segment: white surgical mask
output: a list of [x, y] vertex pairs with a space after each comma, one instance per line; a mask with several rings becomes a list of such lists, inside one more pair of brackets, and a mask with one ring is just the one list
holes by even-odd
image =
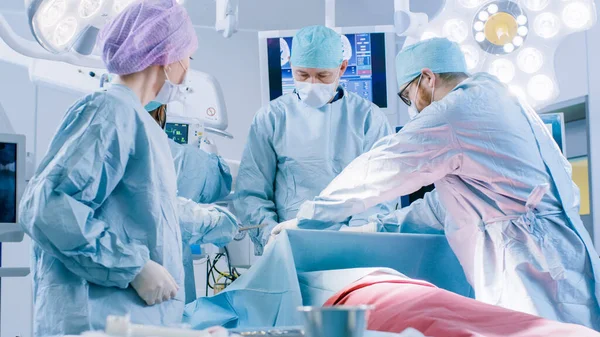
[[315, 83], [303, 82], [295, 81], [295, 85], [297, 90], [298, 95], [303, 102], [308, 105], [315, 108], [320, 108], [327, 104], [331, 100], [335, 94], [338, 85], [336, 80], [332, 84]]
[[184, 79], [181, 84], [175, 84], [169, 80], [168, 75], [165, 68], [165, 73], [166, 79], [161, 89], [154, 100], [154, 101], [158, 102], [162, 104], [167, 104], [178, 100], [185, 90], [186, 86], [187, 69], [183, 65], [180, 61], [181, 65], [185, 71]]
[[[417, 117], [419, 113], [419, 112], [416, 106], [416, 102], [419, 88], [422, 76], [420, 77], [418, 81], [416, 90], [415, 91], [414, 99], [412, 101], [411, 99], [411, 104], [408, 108], [408, 113], [411, 120]], [[435, 86], [434, 86], [432, 90], [431, 103], [433, 103], [434, 102]]]
[[414, 101], [411, 101], [411, 105], [408, 107], [408, 111], [409, 117], [411, 120], [417, 117], [419, 113], [419, 112], [416, 107], [416, 105]]

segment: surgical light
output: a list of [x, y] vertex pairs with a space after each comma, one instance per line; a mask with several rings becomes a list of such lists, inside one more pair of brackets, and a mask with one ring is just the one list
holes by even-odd
[[41, 12], [39, 20], [42, 27], [47, 27], [54, 26], [58, 21], [64, 14], [66, 10], [66, 0], [55, 0], [50, 2], [45, 6], [41, 10]]
[[480, 6], [483, 0], [459, 0], [460, 5], [467, 8], [474, 8]]
[[466, 23], [461, 20], [455, 19], [449, 21], [445, 24], [443, 28], [444, 36], [450, 40], [458, 43], [462, 43], [468, 36], [468, 27]]
[[422, 41], [438, 37], [438, 35], [432, 32], [424, 32], [421, 37], [421, 41]]
[[476, 68], [479, 64], [480, 59], [479, 52], [479, 48], [476, 47], [471, 45], [462, 45], [461, 49], [465, 57], [467, 68], [470, 71]]
[[[508, 84], [512, 91], [518, 91], [518, 95], [533, 105], [548, 104], [560, 94], [557, 86], [553, 59], [557, 48], [563, 38], [575, 32], [587, 29], [597, 22], [597, 16], [594, 0], [459, 0], [447, 1], [441, 12], [425, 27], [429, 35], [436, 36], [449, 36], [449, 22], [464, 21], [471, 31], [459, 45], [465, 56], [468, 72], [473, 73], [482, 71], [492, 73], [501, 81]], [[456, 41], [461, 39], [451, 38]]]
[[54, 34], [54, 39], [57, 46], [63, 46], [69, 42], [75, 34], [77, 27], [77, 20], [73, 17], [68, 17], [59, 23], [56, 27]]
[[515, 85], [510, 85], [509, 87], [509, 91], [515, 96], [521, 99], [525, 99], [526, 98], [526, 94], [524, 90], [520, 87]]
[[490, 68], [489, 73], [497, 77], [501, 82], [505, 83], [509, 83], [514, 79], [515, 75], [515, 68], [512, 62], [505, 59], [498, 59], [492, 63]]
[[557, 35], [560, 29], [560, 22], [557, 16], [551, 13], [547, 12], [541, 14], [536, 17], [534, 24], [534, 29], [537, 35], [543, 38], [548, 39], [553, 37]]
[[534, 99], [538, 101], [547, 101], [553, 96], [554, 92], [554, 83], [551, 78], [546, 75], [536, 75], [529, 80], [528, 87], [528, 92], [530, 96]]
[[483, 21], [487, 21], [488, 20], [490, 16], [488, 12], [487, 11], [484, 11], [480, 12], [478, 16], [479, 20]]
[[85, 53], [92, 53], [97, 37], [97, 30], [101, 29], [104, 25], [136, 0], [27, 0], [30, 2], [27, 8], [31, 29], [36, 40], [47, 50], [56, 54], [66, 53], [73, 49]]
[[479, 32], [479, 31], [483, 31], [483, 30], [485, 26], [484, 22], [478, 21], [474, 23], [474, 29]]
[[520, 26], [518, 29], [518, 34], [521, 36], [526, 36], [528, 33], [528, 28], [524, 26]]
[[113, 10], [115, 13], [119, 13], [124, 9], [130, 4], [136, 0], [115, 0], [113, 6]]
[[485, 34], [481, 32], [477, 33], [475, 37], [477, 42], [483, 42], [485, 39]]
[[513, 41], [514, 46], [519, 47], [523, 44], [524, 40], [523, 37], [519, 36], [518, 36], [514, 38]]
[[549, 2], [549, 0], [525, 0], [524, 3], [527, 8], [533, 11], [540, 11], [544, 9], [548, 6]]
[[517, 64], [520, 69], [526, 73], [531, 74], [538, 72], [541, 68], [544, 62], [544, 58], [542, 53], [536, 48], [528, 47], [530, 48], [526, 48], [519, 53], [517, 60]]
[[80, 4], [79, 9], [79, 13], [82, 18], [88, 18], [96, 14], [101, 7], [104, 1], [100, 0], [83, 0]]
[[591, 14], [590, 9], [586, 4], [579, 2], [573, 2], [566, 5], [562, 13], [562, 17], [563, 21], [567, 27], [575, 29], [581, 29], [585, 27], [589, 24], [591, 18]]

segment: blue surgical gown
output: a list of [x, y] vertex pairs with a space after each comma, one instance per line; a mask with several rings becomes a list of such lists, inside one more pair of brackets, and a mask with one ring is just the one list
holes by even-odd
[[169, 138], [169, 144], [174, 160], [175, 168], [177, 176], [177, 195], [194, 201], [203, 204], [209, 204], [220, 200], [228, 196], [231, 191], [232, 183], [232, 178], [229, 167], [223, 158], [215, 154], [209, 153], [194, 146], [178, 144]]
[[169, 138], [169, 143], [174, 160], [177, 177], [177, 186], [178, 204], [182, 234], [183, 254], [183, 260], [185, 275], [185, 282], [186, 304], [196, 299], [196, 292], [192, 253], [190, 245], [213, 244], [221, 248], [229, 243], [238, 232], [237, 219], [226, 209], [219, 207], [213, 207], [198, 205], [216, 202], [228, 196], [231, 191], [232, 181], [230, 170], [225, 160], [215, 154], [209, 153], [195, 146], [178, 144]]
[[[410, 207], [411, 212], [396, 215], [417, 218], [419, 213], [430, 218], [432, 230], [442, 226], [452, 248], [459, 259], [478, 299], [484, 302], [560, 321], [580, 324], [600, 330], [600, 261], [589, 236], [579, 217], [579, 192], [571, 177], [571, 167], [534, 110], [511, 96], [506, 86], [490, 75], [478, 74], [461, 83], [445, 97], [426, 108], [397, 134], [383, 139], [369, 152], [356, 159], [315, 200], [303, 204], [298, 214], [299, 224], [335, 221], [360, 212], [384, 200], [414, 192], [421, 187], [435, 183], [436, 195], [429, 195], [427, 200]], [[426, 205], [442, 205], [442, 212]]]
[[[255, 254], [261, 255], [271, 231], [278, 223], [295, 218], [301, 204], [315, 196], [356, 157], [369, 150], [377, 141], [392, 133], [385, 115], [380, 109], [368, 101], [353, 93], [338, 88], [342, 97], [318, 109], [308, 106], [300, 100], [297, 94], [291, 93], [274, 100], [257, 112], [251, 127], [246, 146], [243, 154], [237, 179], [235, 209], [240, 220], [244, 226], [267, 225], [261, 229], [248, 231], [255, 245]], [[381, 212], [386, 213], [390, 211], [391, 203], [380, 205], [359, 215], [355, 215], [350, 221], [350, 225], [362, 225], [367, 223], [369, 215]], [[332, 229], [339, 228], [339, 224], [349, 219], [343, 219]]]
[[[140, 324], [169, 325], [181, 322], [184, 304], [184, 298], [181, 236], [176, 208], [176, 176], [166, 134], [144, 109], [136, 95], [124, 85], [113, 85], [110, 89], [88, 95], [74, 104], [67, 112], [50, 144], [48, 151], [26, 189], [19, 208], [21, 226], [32, 239], [33, 259], [34, 336], [42, 337], [70, 334], [77, 335], [85, 331], [104, 328], [107, 315], [130, 315], [132, 322]], [[181, 289], [174, 299], [149, 307], [129, 285], [149, 259], [166, 268]]]

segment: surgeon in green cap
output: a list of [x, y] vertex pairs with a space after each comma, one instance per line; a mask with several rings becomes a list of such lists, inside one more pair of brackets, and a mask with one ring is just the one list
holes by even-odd
[[396, 64], [401, 99], [413, 110], [413, 118], [400, 132], [377, 143], [373, 149], [357, 158], [317, 197], [301, 206], [298, 216], [298, 228], [338, 221], [359, 213], [383, 201], [412, 193], [424, 186], [435, 184], [435, 190], [410, 206], [387, 216], [374, 217], [372, 222], [356, 231], [440, 232], [445, 234], [479, 300], [483, 302], [556, 320], [600, 329], [600, 261], [579, 215], [579, 192], [571, 177], [571, 167], [534, 110], [511, 94], [508, 88], [495, 77], [485, 73], [467, 75], [464, 57], [458, 44], [439, 37], [406, 47], [397, 55]]
[[[260, 227], [250, 231], [256, 254], [261, 255], [274, 227], [295, 217], [300, 206], [304, 201], [312, 199], [324, 188], [354, 159], [371, 148], [378, 141], [392, 132], [384, 113], [375, 105], [363, 98], [342, 88], [340, 79], [349, 64], [343, 57], [342, 37], [334, 31], [323, 26], [311, 26], [299, 30], [293, 38], [290, 62], [292, 69], [296, 90], [272, 101], [256, 113], [250, 129], [237, 180], [235, 207], [238, 217], [245, 226], [255, 226]], [[369, 214], [389, 211], [388, 205], [375, 206], [371, 209], [327, 225], [329, 229], [338, 229], [343, 225], [359, 226], [367, 223]], [[294, 223], [287, 223], [288, 228], [293, 228]]]

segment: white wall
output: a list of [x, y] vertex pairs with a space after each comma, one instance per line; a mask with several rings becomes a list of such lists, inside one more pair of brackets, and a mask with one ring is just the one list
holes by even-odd
[[[228, 131], [236, 137], [232, 140], [219, 137], [214, 137], [219, 149], [219, 154], [227, 158], [239, 160], [241, 156], [250, 124], [254, 115], [261, 106], [258, 63], [258, 47], [257, 32], [239, 32], [230, 39], [226, 39], [212, 30], [204, 29], [197, 29], [198, 37], [201, 42], [200, 50], [196, 54], [191, 64], [194, 69], [212, 74], [220, 83], [225, 94], [229, 120], [229, 126]], [[203, 50], [203, 45], [210, 46], [210, 51], [218, 50], [218, 53]]]

